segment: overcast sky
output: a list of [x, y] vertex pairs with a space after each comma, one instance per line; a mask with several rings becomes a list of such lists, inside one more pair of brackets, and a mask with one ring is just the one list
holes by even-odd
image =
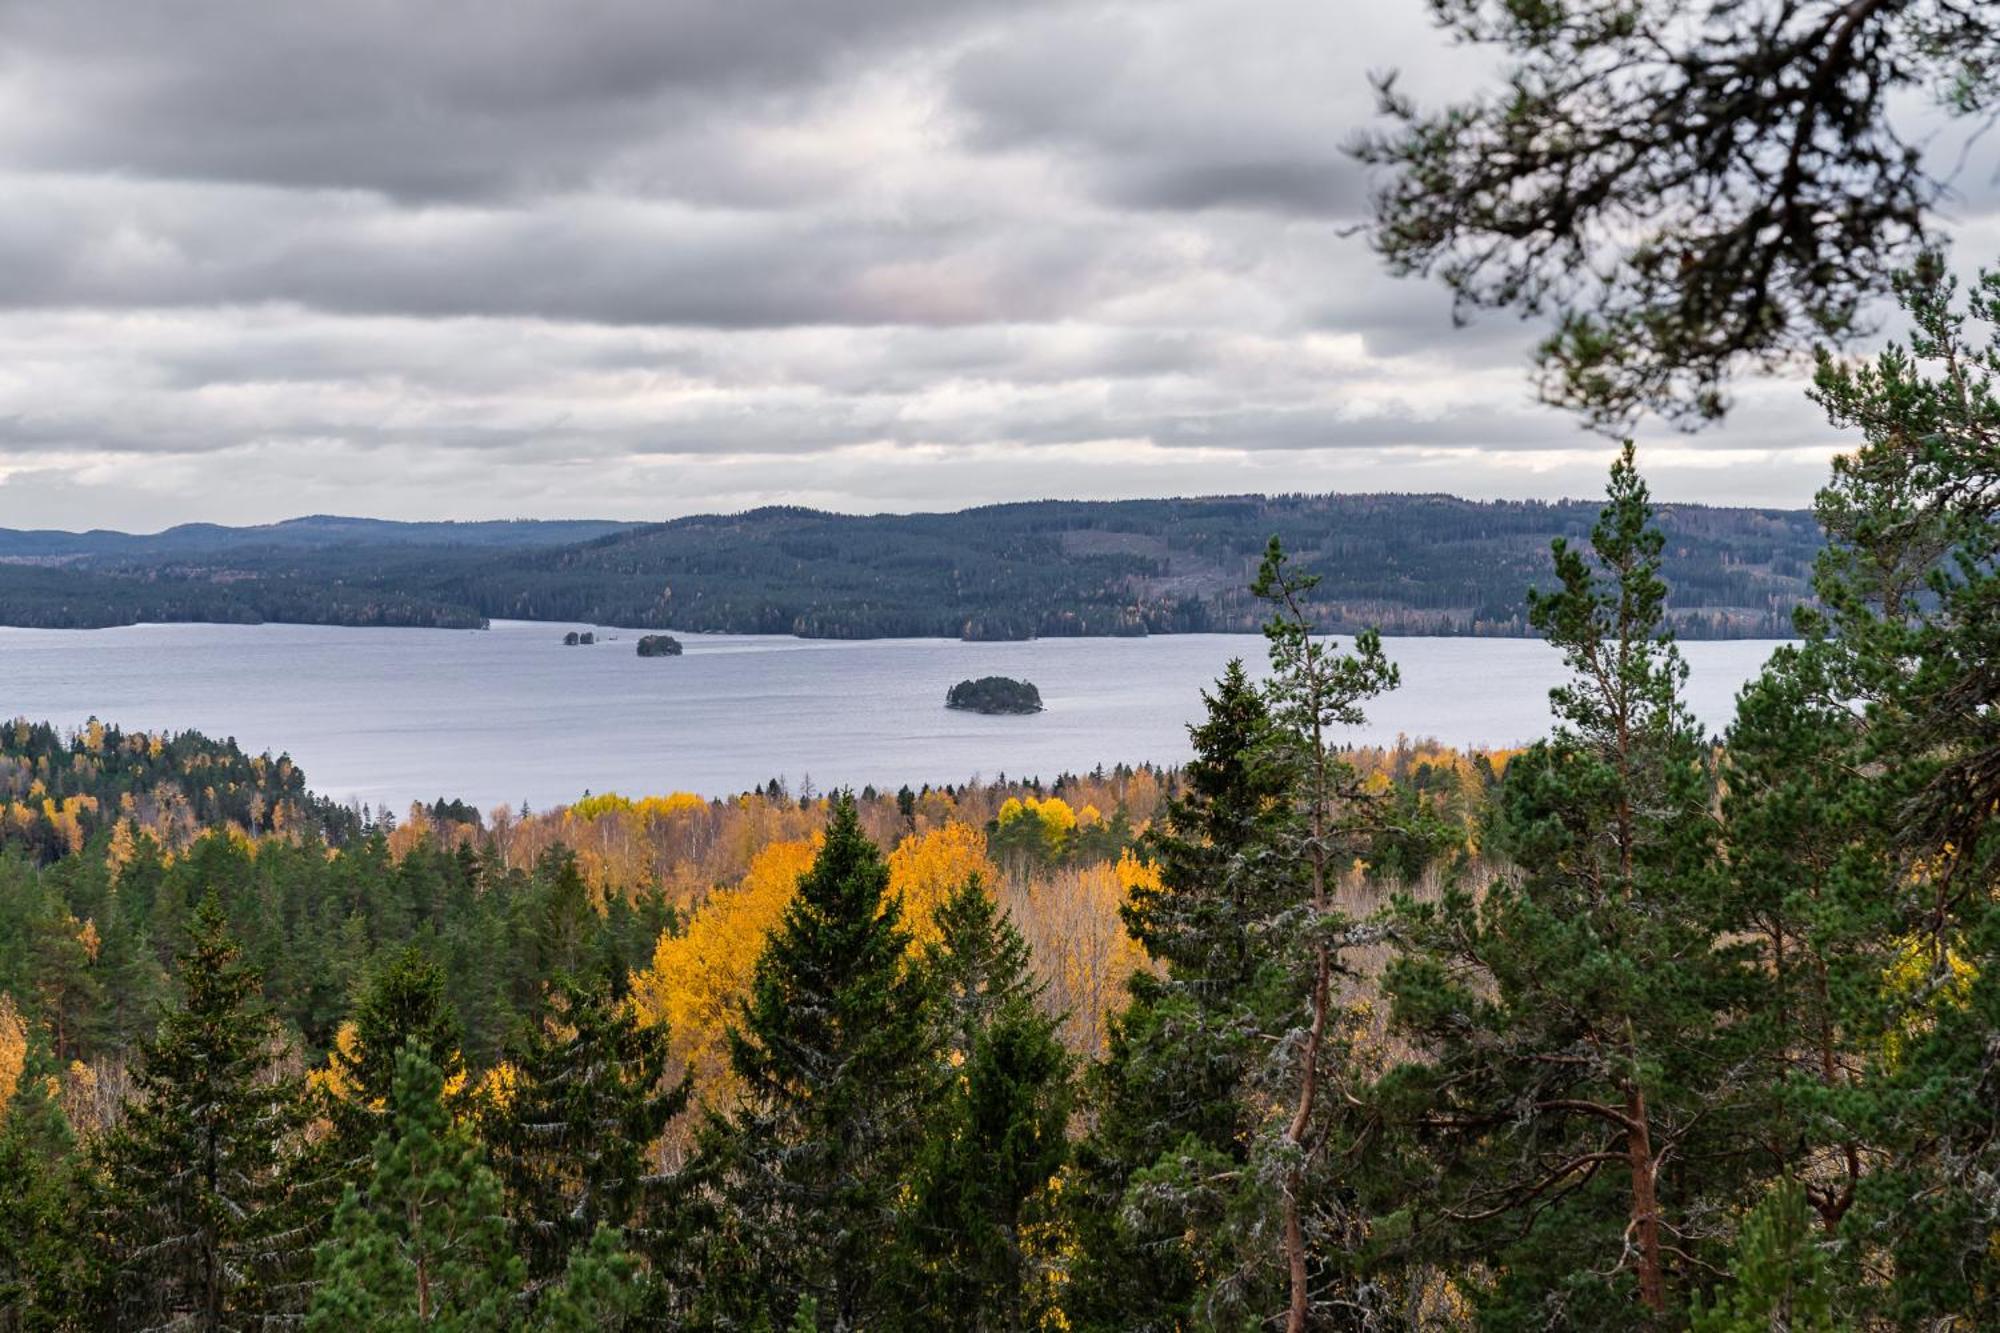
[[[1396, 65], [1419, 96], [1463, 92], [1482, 67], [1429, 29], [1421, 0], [607, 0], [266, 3], [262, 0], [0, 0], [0, 525], [152, 529], [182, 521], [260, 522], [317, 511], [413, 518], [600, 516], [651, 518], [785, 501], [853, 511], [955, 507], [992, 500], [1256, 491], [1424, 489], [1492, 497], [1596, 493], [1612, 446], [1531, 401], [1522, 367], [1532, 331], [1502, 316], [1455, 331], [1441, 290], [1383, 276], [1351, 225], [1368, 183], [1341, 150], [1373, 114], [1368, 71]], [[1726, 431], [1648, 441], [1641, 462], [1666, 498], [1804, 504], [1836, 442], [1792, 383], [1751, 386]]]

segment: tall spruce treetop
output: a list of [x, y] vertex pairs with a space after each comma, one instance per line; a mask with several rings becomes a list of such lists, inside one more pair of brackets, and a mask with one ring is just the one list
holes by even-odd
[[285, 1245], [285, 1154], [301, 1128], [302, 1091], [297, 1080], [274, 1072], [280, 1039], [275, 1022], [263, 1008], [258, 975], [243, 963], [218, 901], [211, 893], [195, 909], [177, 975], [185, 1000], [162, 1019], [157, 1036], [144, 1046], [124, 1120], [100, 1142], [96, 1155], [106, 1183], [102, 1205], [91, 1226], [102, 1248], [104, 1289], [95, 1316], [107, 1327], [251, 1328], [293, 1298], [293, 1263], [304, 1259]]
[[1032, 972], [1030, 948], [1018, 929], [1010, 922], [977, 873], [953, 890], [935, 914], [939, 938], [924, 948], [921, 969], [930, 984], [947, 1052], [963, 1058], [971, 1051], [978, 1037], [1005, 1008], [1033, 1004], [1045, 988]]
[[1158, 869], [1157, 885], [1136, 885], [1121, 911], [1129, 932], [1163, 967], [1134, 973], [1126, 1005], [1110, 1021], [1107, 1053], [1085, 1076], [1090, 1120], [1065, 1181], [1063, 1200], [1077, 1251], [1064, 1285], [1064, 1314], [1079, 1329], [1175, 1329], [1203, 1317], [1212, 1282], [1238, 1265], [1226, 1221], [1235, 1193], [1242, 1179], [1259, 1114], [1248, 1082], [1260, 1071], [1269, 1032], [1280, 1029], [1296, 1004], [1285, 970], [1262, 938], [1268, 922], [1299, 897], [1299, 869], [1276, 854], [1294, 812], [1296, 770], [1272, 742], [1269, 706], [1239, 662], [1231, 662], [1205, 699], [1204, 717], [1189, 728], [1193, 751], [1181, 788], [1148, 829], [1140, 850]]
[[1067, 1156], [1071, 1057], [1058, 1038], [1056, 1021], [1035, 1004], [1042, 985], [1034, 978], [1025, 941], [975, 875], [955, 890], [938, 913], [940, 939], [925, 952], [924, 965], [935, 994], [950, 1073], [913, 1165], [901, 1208], [896, 1326], [917, 1329], [948, 1327], [992, 1333], [1020, 1333], [1047, 1326], [1048, 1286], [1043, 1270], [1054, 1256], [1036, 1250], [1035, 1225], [1049, 1216], [1050, 1184]]
[[1487, 845], [1515, 865], [1480, 900], [1460, 889], [1431, 905], [1400, 899], [1395, 919], [1407, 946], [1385, 975], [1394, 1029], [1416, 1052], [1383, 1083], [1385, 1103], [1407, 1123], [1437, 1201], [1413, 1213], [1418, 1250], [1492, 1264], [1493, 1279], [1474, 1293], [1494, 1327], [1650, 1327], [1687, 1298], [1687, 1280], [1734, 1185], [1726, 1131], [1734, 1111], [1732, 1017], [1741, 1010], [1747, 976], [1717, 927], [1707, 751], [1678, 695], [1685, 670], [1661, 621], [1665, 598], [1650, 503], [1628, 445], [1613, 468], [1607, 503], [1592, 534], [1592, 556], [1556, 543], [1557, 589], [1531, 598], [1532, 617], [1571, 666], [1571, 682], [1553, 692], [1556, 732], [1509, 763]]
[[1286, 817], [1297, 769], [1285, 752], [1274, 744], [1269, 706], [1239, 660], [1231, 660], [1211, 692], [1204, 692], [1205, 715], [1188, 729], [1194, 755], [1182, 771], [1182, 786], [1143, 838], [1140, 849], [1159, 870], [1158, 885], [1137, 884], [1120, 912], [1132, 937], [1164, 965], [1173, 984], [1209, 993], [1224, 1003], [1249, 982], [1260, 964], [1252, 931], [1274, 908], [1284, 888], [1273, 876], [1256, 874], [1244, 858], [1253, 849], [1268, 845]]
[[368, 976], [357, 997], [353, 1013], [354, 1039], [350, 1048], [336, 1049], [331, 1058], [356, 1102], [364, 1106], [387, 1106], [392, 1093], [399, 1053], [405, 1045], [414, 1045], [443, 1070], [447, 1082], [463, 1072], [458, 1023], [447, 993], [444, 969], [420, 946], [408, 945], [385, 958]]
[[790, 1320], [804, 1298], [816, 1298], [821, 1315], [842, 1327], [860, 1327], [877, 1312], [879, 1271], [871, 1261], [894, 1238], [893, 1204], [919, 1139], [922, 1113], [938, 1092], [935, 1026], [924, 980], [907, 962], [909, 940], [881, 853], [862, 831], [852, 796], [836, 795], [823, 843], [760, 957], [740, 1025], [730, 1031], [730, 1060], [743, 1089], [739, 1108], [711, 1136], [730, 1210], [743, 1222], [756, 1298], [776, 1323]]

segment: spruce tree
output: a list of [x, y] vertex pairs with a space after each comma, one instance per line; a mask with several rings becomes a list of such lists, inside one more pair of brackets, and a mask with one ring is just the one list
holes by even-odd
[[1030, 972], [1027, 944], [975, 876], [958, 888], [937, 913], [941, 939], [925, 951], [924, 962], [944, 1029], [941, 1044], [949, 1062], [948, 1090], [929, 1118], [903, 1210], [898, 1272], [904, 1291], [894, 1303], [897, 1326], [912, 1328], [952, 1327], [998, 1333], [1043, 1327], [1048, 1306], [1040, 1267], [1050, 1256], [1034, 1254], [1033, 1228], [1049, 1218], [1049, 1186], [1066, 1158], [1071, 1058], [1058, 1037], [1055, 1020], [1036, 1007], [1040, 987]]
[[788, 1322], [808, 1298], [839, 1327], [867, 1326], [884, 1313], [881, 1257], [895, 1241], [895, 1206], [921, 1138], [922, 1118], [937, 1096], [936, 1030], [922, 977], [906, 961], [909, 939], [879, 851], [863, 832], [851, 795], [835, 796], [824, 841], [759, 959], [740, 1024], [730, 1031], [730, 1065], [743, 1087], [739, 1106], [714, 1118], [705, 1148], [728, 1219], [725, 1226], [753, 1289], [747, 1299], [776, 1323]]
[[633, 1272], [615, 1231], [602, 1227], [568, 1256], [560, 1280], [524, 1300], [528, 1270], [509, 1244], [500, 1185], [466, 1123], [452, 1118], [440, 1068], [412, 1043], [397, 1053], [391, 1109], [372, 1153], [372, 1168], [363, 1188], [349, 1187], [337, 1211], [332, 1237], [319, 1248], [319, 1280], [304, 1324], [309, 1333], [348, 1333], [355, 1329], [491, 1333], [547, 1330], [568, 1333], [615, 1327], [634, 1303]]
[[658, 1269], [671, 1257], [661, 1251], [676, 1240], [675, 1201], [647, 1153], [688, 1104], [690, 1078], [669, 1079], [670, 1052], [664, 1027], [642, 1025], [607, 983], [553, 982], [542, 1013], [510, 1050], [506, 1077], [484, 1100], [479, 1121], [504, 1193], [513, 1246], [525, 1261], [531, 1294], [562, 1277], [572, 1257], [589, 1246], [600, 1228], [618, 1229], [637, 1250], [653, 1253]]
[[1232, 1266], [1223, 1225], [1231, 1191], [1204, 1182], [1242, 1177], [1255, 1119], [1246, 1084], [1260, 1060], [1261, 1037], [1286, 1003], [1282, 971], [1262, 944], [1261, 925], [1298, 891], [1275, 854], [1295, 790], [1295, 772], [1271, 742], [1268, 704], [1239, 662], [1232, 662], [1205, 698], [1205, 717], [1189, 729], [1194, 752], [1179, 793], [1163, 810], [1139, 848], [1159, 869], [1158, 887], [1138, 886], [1123, 910], [1128, 930], [1161, 968], [1135, 973], [1126, 1005], [1111, 1021], [1108, 1050], [1084, 1082], [1091, 1127], [1077, 1145], [1063, 1191], [1065, 1221], [1076, 1242], [1062, 1297], [1065, 1315], [1077, 1329], [1171, 1329], [1185, 1326], [1207, 1302], [1209, 1285]]
[[105, 1194], [90, 1224], [100, 1249], [102, 1282], [94, 1301], [94, 1319], [111, 1327], [179, 1326], [203, 1330], [253, 1327], [292, 1298], [293, 1269], [304, 1256], [290, 1243], [286, 1209], [288, 1155], [296, 1151], [304, 1101], [298, 1079], [278, 1073], [279, 1032], [262, 1005], [258, 975], [243, 963], [213, 894], [195, 909], [177, 974], [185, 1001], [162, 1020], [156, 1037], [142, 1048], [134, 1092], [122, 1121], [96, 1148]]
[[1407, 946], [1385, 976], [1395, 1032], [1416, 1056], [1386, 1079], [1383, 1101], [1409, 1126], [1422, 1157], [1412, 1176], [1434, 1182], [1410, 1211], [1419, 1252], [1448, 1263], [1490, 1264], [1491, 1278], [1472, 1287], [1492, 1327], [1662, 1327], [1684, 1299], [1708, 1217], [1732, 1196], [1729, 1173], [1740, 1166], [1728, 1133], [1741, 1109], [1732, 1021], [1746, 1003], [1748, 972], [1718, 929], [1707, 750], [1679, 695], [1685, 670], [1663, 621], [1667, 590], [1659, 574], [1662, 539], [1629, 445], [1613, 467], [1607, 501], [1591, 534], [1593, 560], [1559, 539], [1554, 548], [1557, 589], [1530, 595], [1531, 619], [1569, 663], [1571, 682], [1552, 691], [1557, 730], [1509, 763], [1486, 845], [1513, 863], [1480, 900], [1455, 889], [1439, 904], [1398, 903], [1397, 924]]

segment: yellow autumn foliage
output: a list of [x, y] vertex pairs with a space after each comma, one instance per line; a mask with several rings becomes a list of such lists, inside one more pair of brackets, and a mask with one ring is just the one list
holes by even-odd
[[8, 1107], [17, 1091], [26, 1068], [28, 1045], [26, 1024], [10, 996], [0, 992], [0, 1119], [4, 1119]]
[[748, 872], [736, 886], [715, 891], [693, 914], [682, 933], [661, 936], [650, 967], [633, 978], [633, 1003], [645, 1023], [667, 1022], [674, 1052], [695, 1077], [703, 1092], [713, 1097], [728, 1093], [726, 1033], [738, 999], [746, 994], [767, 933], [777, 924], [816, 852], [813, 841], [785, 841], [767, 846], [753, 858]]
[[1893, 960], [1882, 972], [1883, 993], [1892, 999], [1907, 1002], [1895, 1024], [1884, 1037], [1884, 1053], [1891, 1066], [1899, 1062], [1903, 1046], [1930, 1027], [1938, 1010], [1946, 1006], [1960, 1010], [1970, 1002], [1973, 986], [1979, 975], [1979, 968], [1953, 945], [1944, 946], [1940, 955], [1936, 942], [1908, 935], [1897, 940]]
[[984, 833], [966, 824], [954, 820], [930, 831], [905, 837], [887, 858], [891, 893], [900, 897], [903, 905], [903, 926], [911, 933], [913, 949], [937, 940], [936, 914], [953, 892], [976, 874], [990, 887], [998, 882], [999, 873], [988, 858]]
[[[353, 1102], [359, 1093], [347, 1075], [346, 1065], [357, 1057], [359, 1050], [359, 1032], [353, 1020], [344, 1020], [335, 1031], [335, 1050], [319, 1068], [307, 1071], [306, 1079], [309, 1090], [325, 1092], [340, 1101]], [[469, 1076], [462, 1067], [443, 1083], [443, 1093], [447, 1100], [458, 1097], [466, 1088]], [[386, 1104], [380, 1097], [369, 1100], [371, 1108], [381, 1110]]]
[[1062, 869], [1050, 876], [1008, 885], [1001, 899], [1032, 948], [1037, 973], [1046, 984], [1045, 1001], [1052, 1010], [1064, 1015], [1063, 1037], [1072, 1050], [1091, 1057], [1102, 1051], [1107, 1037], [1109, 1014], [1120, 1004], [1128, 979], [1147, 962], [1143, 949], [1127, 934], [1119, 910], [1137, 885], [1159, 886], [1159, 870], [1126, 850], [1117, 862]]

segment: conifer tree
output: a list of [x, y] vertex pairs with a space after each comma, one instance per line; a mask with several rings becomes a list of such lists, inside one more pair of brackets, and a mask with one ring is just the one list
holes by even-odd
[[521, 1298], [528, 1273], [508, 1242], [500, 1185], [465, 1122], [454, 1122], [446, 1103], [442, 1071], [414, 1045], [406, 1045], [397, 1055], [390, 1116], [375, 1146], [371, 1173], [363, 1190], [350, 1187], [339, 1206], [332, 1238], [320, 1248], [320, 1278], [305, 1326], [312, 1333], [348, 1333], [352, 1330], [434, 1330], [470, 1333], [511, 1330], [577, 1330], [613, 1327], [632, 1301], [630, 1265], [611, 1230], [601, 1229], [568, 1257], [562, 1283], [531, 1304]]
[[[0, 1069], [15, 1071], [9, 1061], [18, 1061], [18, 1085], [11, 1100], [0, 1100], [0, 1234], [0, 1331], [7, 1333], [51, 1333], [78, 1325], [76, 1298], [88, 1285], [90, 1248], [79, 1205], [88, 1199], [92, 1182], [81, 1161], [73, 1134], [49, 1088], [47, 1051], [34, 1049], [10, 1007], [0, 1000]], [[23, 1050], [10, 1050], [9, 1041], [21, 1041]], [[0, 1093], [8, 1090], [4, 1076], [0, 1076]]]
[[2000, 869], [2000, 466], [2000, 273], [1983, 272], [1962, 299], [1940, 256], [1931, 255], [1898, 282], [1912, 335], [1869, 362], [1851, 365], [1822, 356], [1813, 394], [1834, 425], [1860, 431], [1861, 447], [1839, 458], [1816, 507], [1830, 539], [1814, 580], [1824, 619], [1809, 619], [1839, 699], [1857, 713], [1851, 761], [1865, 799], [1838, 811], [1845, 834], [1879, 865], [1876, 948], [1851, 993], [1858, 1013], [1874, 1007], [1874, 1023], [1856, 1022], [1866, 1057], [1865, 1099], [1848, 1093], [1828, 1108], [1859, 1124], [1867, 1146], [1854, 1211], [1841, 1219], [1842, 1233], [1884, 1247], [1894, 1260], [1888, 1282], [1865, 1292], [1883, 1315], [1911, 1324], [1980, 1326], [2000, 1318], [2000, 1250], [1992, 1242], [2000, 1209]]
[[1048, 1216], [1050, 1184], [1066, 1157], [1070, 1058], [1057, 1035], [1056, 1022], [1035, 1005], [1040, 989], [1030, 972], [1028, 945], [974, 875], [956, 890], [937, 913], [941, 939], [925, 951], [924, 962], [943, 1029], [941, 1046], [948, 1058], [948, 1090], [930, 1116], [903, 1210], [899, 1274], [905, 1289], [894, 1305], [897, 1325], [910, 1328], [952, 1327], [998, 1333], [1042, 1327], [1047, 1303], [1030, 1232]]
[[1865, 757], [1867, 738], [1861, 719], [1837, 681], [1838, 655], [1821, 639], [1777, 650], [1760, 676], [1744, 687], [1724, 748], [1722, 813], [1726, 831], [1727, 896], [1720, 924], [1752, 954], [1755, 994], [1736, 1021], [1748, 1058], [1745, 1089], [1753, 1098], [1744, 1146], [1767, 1179], [1782, 1176], [1828, 1234], [1837, 1233], [1855, 1203], [1870, 1151], [1869, 1068], [1887, 1033], [1881, 981], [1897, 964], [1899, 873], [1888, 831], [1891, 785]]
[[296, 1151], [303, 1097], [298, 1081], [273, 1069], [279, 1051], [276, 1024], [263, 1009], [257, 974], [243, 963], [216, 898], [209, 894], [194, 911], [177, 975], [185, 1001], [162, 1020], [157, 1036], [142, 1048], [140, 1068], [122, 1121], [96, 1148], [105, 1194], [90, 1224], [101, 1253], [101, 1288], [95, 1293], [94, 1318], [111, 1327], [177, 1326], [203, 1330], [253, 1327], [291, 1298], [292, 1269], [304, 1256], [287, 1243], [287, 1155]]
[[[1286, 1002], [1281, 970], [1262, 946], [1260, 925], [1297, 894], [1298, 876], [1274, 856], [1294, 791], [1295, 774], [1272, 744], [1268, 705], [1239, 662], [1232, 662], [1205, 698], [1205, 717], [1189, 728], [1194, 754], [1184, 772], [1182, 791], [1164, 809], [1140, 849], [1159, 869], [1158, 886], [1140, 885], [1122, 911], [1129, 931], [1162, 966], [1133, 976], [1127, 1006], [1112, 1020], [1108, 1051], [1086, 1078], [1091, 1128], [1078, 1144], [1062, 1195], [1076, 1251], [1063, 1290], [1065, 1315], [1076, 1328], [1169, 1329], [1184, 1326], [1207, 1301], [1209, 1285], [1231, 1266], [1222, 1224], [1231, 1191], [1205, 1182], [1240, 1177], [1246, 1165], [1254, 1117], [1245, 1084], [1260, 1061], [1260, 1037]], [[1190, 1178], [1201, 1184], [1179, 1189], [1175, 1181]]]
[[511, 1050], [503, 1074], [484, 1100], [480, 1121], [503, 1190], [513, 1246], [525, 1261], [531, 1294], [562, 1277], [572, 1256], [589, 1245], [600, 1228], [617, 1229], [635, 1249], [655, 1251], [677, 1238], [668, 1183], [649, 1163], [647, 1152], [688, 1103], [690, 1078], [668, 1079], [670, 1052], [664, 1027], [642, 1025], [607, 983], [553, 982], [543, 1011]]
[[463, 1126], [454, 1125], [444, 1104], [442, 1072], [414, 1043], [397, 1052], [390, 1110], [363, 1190], [349, 1187], [336, 1216], [332, 1238], [320, 1250], [320, 1278], [306, 1327], [314, 1333], [331, 1333], [360, 1328], [500, 1328], [506, 1325], [525, 1270], [507, 1243], [498, 1181], [481, 1161], [478, 1147]]
[[839, 1327], [865, 1326], [882, 1313], [881, 1257], [894, 1240], [894, 1206], [921, 1138], [921, 1118], [937, 1096], [936, 1028], [922, 979], [907, 962], [908, 939], [880, 852], [861, 830], [854, 801], [845, 793], [834, 798], [824, 841], [758, 962], [740, 1025], [730, 1031], [730, 1065], [743, 1087], [740, 1105], [713, 1122], [705, 1146], [757, 1306], [774, 1322], [788, 1322], [808, 1297]]
[[1359, 1221], [1347, 1183], [1334, 1177], [1334, 1164], [1352, 1151], [1350, 1109], [1358, 1103], [1354, 1086], [1366, 1073], [1356, 1042], [1356, 1015], [1345, 989], [1353, 975], [1341, 956], [1354, 939], [1353, 924], [1334, 902], [1335, 890], [1375, 831], [1376, 812], [1355, 768], [1336, 751], [1335, 729], [1362, 724], [1366, 701], [1400, 683], [1375, 631], [1363, 631], [1345, 654], [1316, 634], [1305, 604], [1320, 577], [1295, 570], [1274, 536], [1251, 590], [1274, 607], [1265, 628], [1273, 671], [1265, 689], [1272, 722], [1269, 750], [1295, 776], [1264, 874], [1287, 882], [1291, 894], [1262, 925], [1263, 936], [1286, 972], [1291, 1006], [1278, 1012], [1260, 1082], [1276, 1094], [1252, 1149], [1250, 1183], [1262, 1196], [1238, 1211], [1244, 1231], [1237, 1271], [1227, 1282], [1239, 1290], [1233, 1301], [1248, 1314], [1263, 1313], [1262, 1272], [1276, 1259], [1283, 1269], [1284, 1328], [1295, 1333], [1325, 1322], [1331, 1309], [1353, 1309], [1358, 1299], [1349, 1256], [1358, 1239]]
[[445, 971], [418, 945], [408, 945], [384, 958], [368, 975], [355, 1001], [349, 1034], [328, 1054], [334, 1093], [327, 1108], [348, 1166], [363, 1164], [390, 1106], [401, 1050], [411, 1045], [439, 1067], [448, 1086], [465, 1082], [456, 1013], [447, 995]]
[[1518, 867], [1492, 884], [1482, 902], [1459, 890], [1437, 905], [1398, 904], [1399, 925], [1409, 945], [1385, 977], [1396, 1031], [1418, 1054], [1387, 1079], [1385, 1100], [1415, 1126], [1436, 1202], [1415, 1208], [1416, 1237], [1434, 1253], [1493, 1265], [1494, 1278], [1477, 1292], [1487, 1320], [1579, 1328], [1660, 1326], [1687, 1295], [1688, 1265], [1705, 1239], [1701, 1222], [1730, 1191], [1717, 1143], [1736, 1114], [1731, 1019], [1743, 1006], [1748, 971], [1718, 933], [1706, 748], [1679, 695], [1685, 669], [1662, 622], [1667, 590], [1658, 573], [1663, 542], [1628, 445], [1617, 463], [1591, 541], [1595, 561], [1558, 539], [1555, 591], [1530, 595], [1531, 619], [1569, 663], [1571, 682], [1552, 691], [1556, 732], [1509, 763], [1487, 844]]
[[1692, 1318], [1692, 1333], [1764, 1333], [1775, 1328], [1791, 1333], [1842, 1333], [1852, 1327], [1833, 1312], [1837, 1277], [1819, 1238], [1814, 1235], [1813, 1216], [1799, 1183], [1786, 1178], [1747, 1216], [1730, 1263], [1731, 1280], [1717, 1300], [1705, 1308], [1697, 1305]]

